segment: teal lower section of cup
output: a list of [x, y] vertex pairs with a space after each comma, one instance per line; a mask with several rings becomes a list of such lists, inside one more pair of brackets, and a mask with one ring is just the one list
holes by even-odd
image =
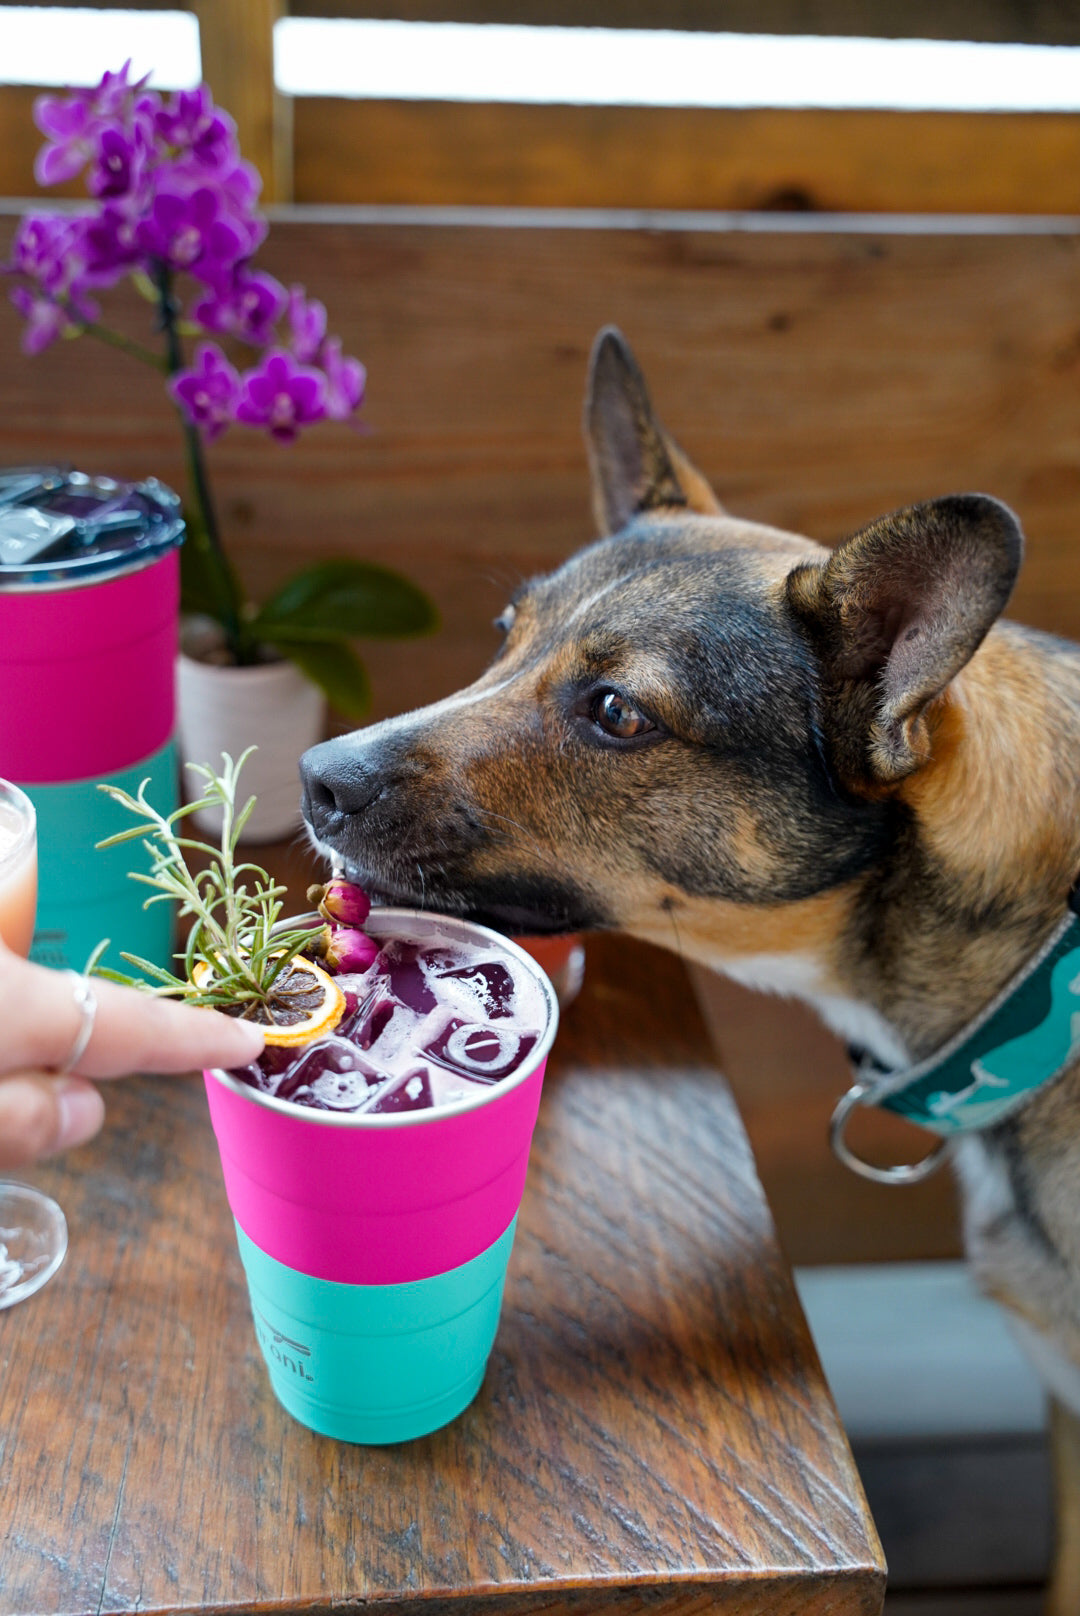
[[[119, 956], [123, 950], [163, 967], [170, 965], [173, 948], [173, 906], [159, 902], [145, 909], [146, 888], [129, 878], [128, 869], [142, 868], [141, 849], [133, 842], [98, 851], [96, 843], [132, 826], [133, 818], [99, 789], [97, 779], [65, 783], [23, 786], [36, 811], [38, 850], [38, 904], [31, 959], [56, 968], [82, 970], [93, 949], [106, 937], [112, 941], [103, 963], [119, 970], [129, 969]], [[149, 778], [148, 798], [160, 812], [167, 815], [179, 804], [176, 748], [172, 742], [131, 767], [100, 779], [135, 795], [142, 781]]]
[[236, 1226], [239, 1249], [247, 1279], [255, 1328], [277, 1399], [293, 1417], [317, 1433], [359, 1444], [390, 1444], [421, 1437], [449, 1423], [466, 1408], [478, 1392], [498, 1326], [506, 1270], [516, 1227], [516, 1218], [501, 1237], [476, 1258], [443, 1274], [415, 1282], [380, 1285], [351, 1285], [312, 1278], [280, 1263], [263, 1252]]

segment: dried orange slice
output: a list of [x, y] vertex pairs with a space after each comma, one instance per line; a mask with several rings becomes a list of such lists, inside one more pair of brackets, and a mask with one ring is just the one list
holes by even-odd
[[[239, 1015], [264, 1027], [266, 1045], [295, 1047], [327, 1034], [337, 1025], [346, 1007], [345, 996], [332, 978], [316, 963], [297, 955], [276, 980], [268, 1000], [264, 1003], [250, 1002], [225, 1012]], [[196, 987], [206, 986], [213, 974], [208, 962], [200, 961], [195, 966], [191, 979]]]

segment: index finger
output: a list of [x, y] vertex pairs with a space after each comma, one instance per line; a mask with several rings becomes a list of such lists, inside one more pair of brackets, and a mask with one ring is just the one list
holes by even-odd
[[[235, 1067], [251, 1063], [261, 1052], [265, 1041], [259, 1027], [218, 1012], [154, 998], [137, 990], [94, 978], [89, 981], [97, 1005], [92, 1034], [74, 1069], [81, 1077], [110, 1078], [137, 1071], [172, 1073], [207, 1067]], [[60, 1069], [70, 1054], [83, 1021], [70, 975], [31, 968], [35, 1018], [43, 1036], [34, 1064]]]

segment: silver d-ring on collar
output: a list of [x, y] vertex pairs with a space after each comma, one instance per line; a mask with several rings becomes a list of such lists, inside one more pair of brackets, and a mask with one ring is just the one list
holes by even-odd
[[913, 1184], [929, 1177], [943, 1165], [948, 1152], [948, 1142], [944, 1140], [922, 1160], [912, 1164], [880, 1167], [866, 1161], [854, 1153], [846, 1142], [845, 1133], [848, 1120], [853, 1110], [864, 1103], [872, 1092], [872, 1085], [857, 1081], [839, 1100], [833, 1112], [830, 1124], [830, 1144], [835, 1155], [844, 1165], [863, 1178], [879, 1183], [895, 1186]]

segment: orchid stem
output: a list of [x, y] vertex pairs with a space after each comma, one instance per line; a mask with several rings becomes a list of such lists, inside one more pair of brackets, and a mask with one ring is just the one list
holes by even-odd
[[141, 344], [96, 322], [83, 322], [79, 328], [80, 334], [88, 335], [133, 357], [161, 372], [168, 370], [163, 358]]
[[[201, 532], [191, 535], [191, 542], [202, 545], [203, 553], [215, 576], [217, 597], [221, 611], [220, 620], [229, 652], [240, 666], [254, 661], [252, 644], [242, 621], [236, 582], [223, 548], [205, 466], [201, 442], [196, 426], [180, 412], [191, 492], [198, 514]], [[171, 273], [166, 263], [160, 263], [155, 272], [160, 318], [166, 342], [165, 370], [170, 377], [185, 368], [177, 326], [178, 309], [173, 294]]]

